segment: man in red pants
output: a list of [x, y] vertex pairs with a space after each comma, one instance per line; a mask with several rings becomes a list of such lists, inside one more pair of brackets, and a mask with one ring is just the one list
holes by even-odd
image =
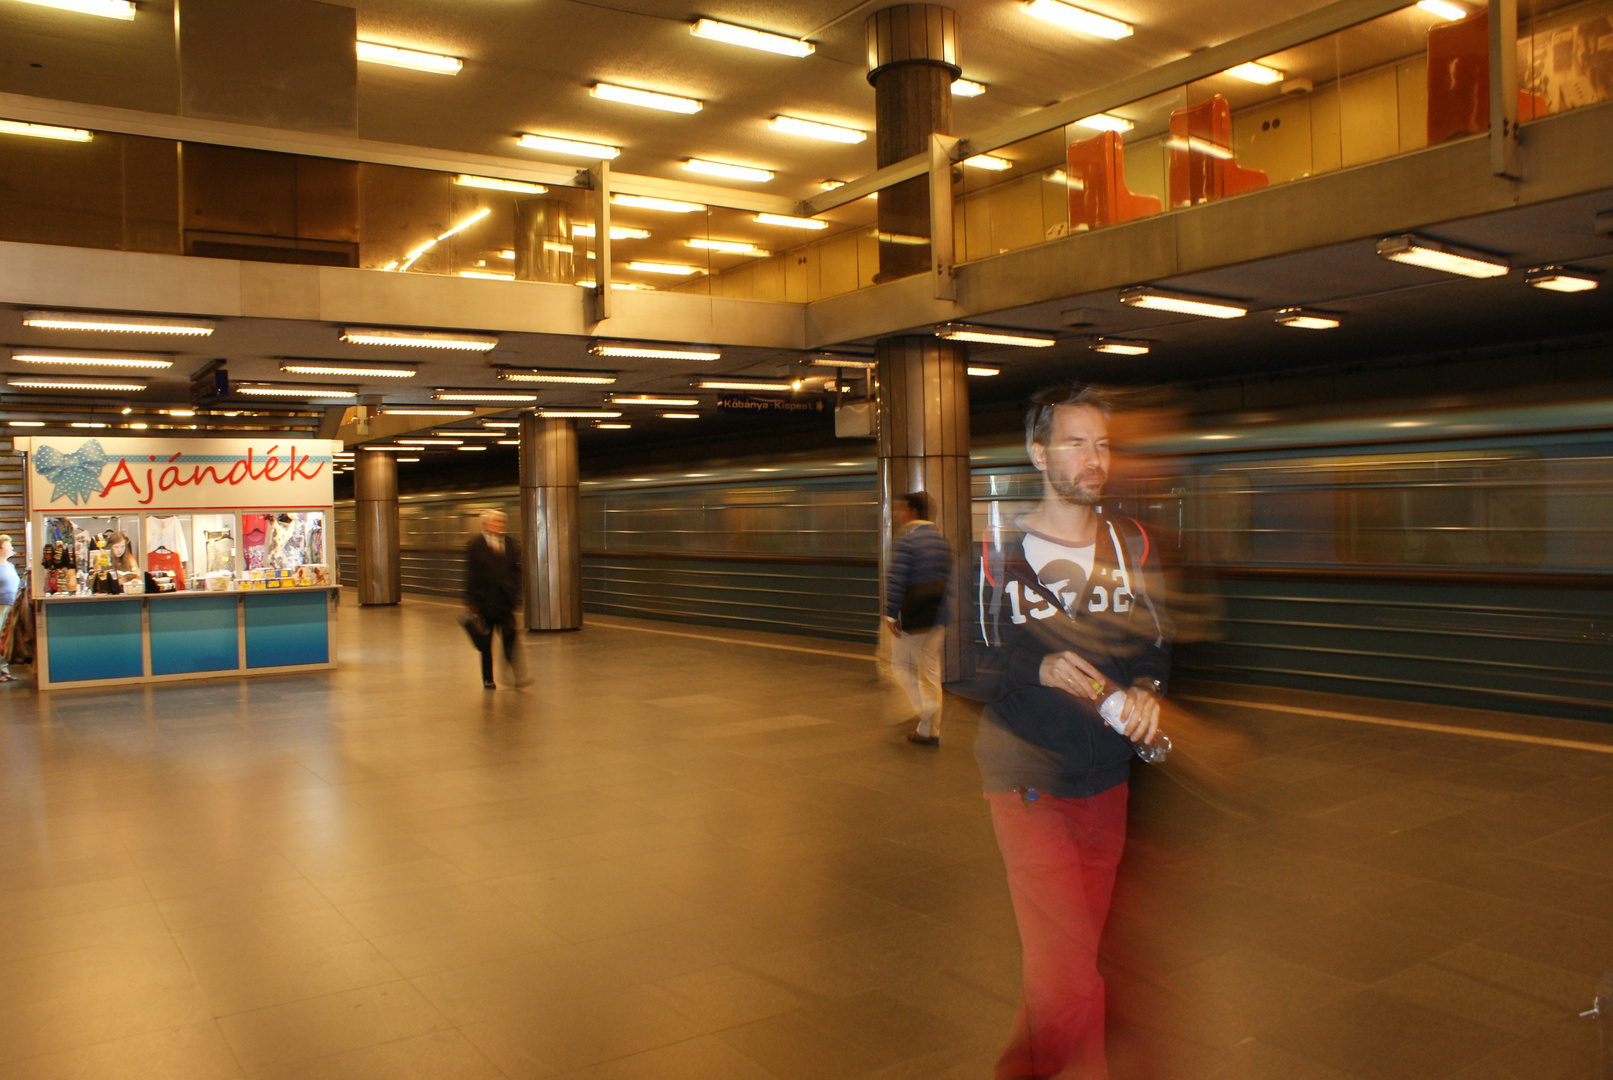
[[[1169, 673], [1168, 624], [1149, 584], [1159, 581], [1158, 551], [1137, 521], [1103, 513], [1101, 500], [1110, 465], [1107, 402], [1091, 387], [1069, 386], [1039, 393], [1025, 420], [1030, 459], [1044, 477], [1040, 505], [997, 533], [995, 544], [983, 548], [980, 624], [992, 686], [975, 747], [1016, 914], [1023, 952], [1023, 992], [1010, 1040], [996, 1067], [997, 1080], [1105, 1080], [1104, 985], [1095, 963], [1126, 834], [1127, 779], [1135, 745], [1153, 743], [1158, 731], [1159, 700]], [[1123, 693], [1118, 732], [1097, 713], [1098, 703], [1117, 689]]]

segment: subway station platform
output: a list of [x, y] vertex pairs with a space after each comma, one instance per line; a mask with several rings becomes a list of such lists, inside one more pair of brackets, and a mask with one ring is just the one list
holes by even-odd
[[[977, 719], [954, 700], [936, 751], [903, 742], [906, 720], [865, 649], [837, 643], [593, 617], [582, 632], [526, 637], [533, 686], [485, 692], [453, 606], [412, 597], [396, 608], [360, 608], [347, 592], [339, 614], [339, 669], [299, 676], [39, 694], [25, 681], [0, 691], [0, 1077], [629, 1078], [724, 1080], [988, 1077], [1015, 1008], [1019, 958], [1014, 921], [971, 753]], [[1203, 683], [1174, 697], [1180, 763], [1134, 771], [1131, 838], [1105, 944], [1114, 1078], [1584, 1080], [1597, 1071], [1597, 1025], [1580, 1017], [1613, 962], [1613, 727]]]

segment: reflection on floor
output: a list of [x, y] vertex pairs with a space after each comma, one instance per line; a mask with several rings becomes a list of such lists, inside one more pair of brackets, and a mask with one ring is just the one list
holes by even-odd
[[[527, 639], [536, 687], [486, 693], [451, 607], [412, 599], [400, 609], [358, 609], [348, 594], [340, 614], [341, 669], [329, 674], [37, 696], [23, 683], [0, 691], [0, 1077], [588, 1077], [722, 1080], [988, 1077], [1016, 999], [1017, 938], [969, 747], [976, 725], [959, 702], [937, 751], [902, 742], [903, 723], [856, 647], [801, 641], [811, 653], [716, 641], [732, 632], [596, 620], [585, 632]], [[1141, 769], [1132, 794], [1133, 835], [1108, 941], [1114, 1078], [1585, 1080], [1595, 1072], [1596, 1026], [1580, 1019], [1613, 955], [1613, 754], [1201, 702], [1191, 706], [1249, 741], [1220, 760], [1214, 808], [1158, 772]], [[1200, 696], [1525, 732], [1613, 747], [1613, 729], [1224, 686], [1196, 688]]]

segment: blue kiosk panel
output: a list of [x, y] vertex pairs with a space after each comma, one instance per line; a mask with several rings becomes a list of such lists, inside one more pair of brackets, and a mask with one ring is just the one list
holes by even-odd
[[272, 592], [243, 594], [247, 668], [259, 668], [328, 663], [329, 657], [327, 630], [327, 591], [319, 590], [306, 592]]
[[120, 601], [104, 600], [95, 602], [50, 604], [47, 612], [49, 677], [52, 683], [141, 677], [144, 673], [142, 655], [141, 598]]
[[162, 598], [149, 603], [149, 625], [152, 675], [166, 675], [231, 670], [239, 668], [237, 601], [235, 594], [226, 595]]

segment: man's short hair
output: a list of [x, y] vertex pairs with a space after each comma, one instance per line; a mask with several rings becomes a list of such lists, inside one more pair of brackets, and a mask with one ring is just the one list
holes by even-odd
[[507, 515], [505, 511], [497, 508], [489, 508], [482, 511], [479, 516], [480, 520], [484, 522], [496, 517], [497, 518], [507, 519]]
[[933, 514], [932, 501], [929, 495], [921, 490], [903, 495], [902, 500], [916, 517], [921, 520], [931, 520]]
[[0, 546], [13, 542], [12, 537], [8, 534], [0, 533]]
[[1033, 444], [1048, 445], [1055, 411], [1058, 406], [1089, 406], [1097, 409], [1107, 418], [1111, 413], [1111, 405], [1101, 390], [1094, 385], [1078, 383], [1065, 383], [1046, 388], [1034, 395], [1025, 418], [1026, 445], [1028, 454]]

